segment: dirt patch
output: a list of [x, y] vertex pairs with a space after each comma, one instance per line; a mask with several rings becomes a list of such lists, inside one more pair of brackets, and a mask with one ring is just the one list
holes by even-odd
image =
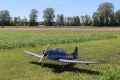
[[108, 28], [110, 27], [106, 27], [102, 28], [0, 28], [1, 31], [89, 31], [102, 32], [100, 31], [105, 32], [110, 32], [108, 31], [115, 32], [119, 32], [120, 31], [120, 27], [115, 27], [117, 28], [112, 27]]

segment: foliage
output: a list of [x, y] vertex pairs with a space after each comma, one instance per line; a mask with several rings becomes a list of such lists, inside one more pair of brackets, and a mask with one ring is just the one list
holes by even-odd
[[65, 17], [64, 27], [65, 26], [80, 26], [81, 25], [80, 21], [80, 17], [78, 16], [74, 16], [72, 17]]
[[115, 14], [116, 21], [116, 25], [120, 25], [120, 10], [118, 10]]
[[92, 22], [91, 17], [88, 15], [84, 15], [86, 16], [81, 16], [82, 23], [81, 21], [82, 25], [86, 26], [90, 26]]
[[41, 25], [52, 26], [82, 26], [80, 25], [87, 26], [93, 26], [91, 25], [96, 26], [120, 26], [120, 10], [119, 10], [115, 12], [114, 10], [114, 6], [113, 4], [108, 2], [104, 2], [104, 3], [99, 4], [97, 9], [98, 10], [93, 13], [92, 18], [91, 16], [87, 14], [83, 16], [79, 17], [81, 16], [66, 16], [63, 14], [58, 14], [56, 20], [57, 21], [54, 21], [55, 17], [55, 10], [52, 8], [46, 8], [43, 12], [43, 17], [44, 21], [37, 21], [38, 17], [38, 10], [34, 9], [32, 9], [29, 15], [29, 19], [25, 18], [23, 19], [19, 17], [11, 17], [9, 12], [8, 10], [4, 10], [0, 11], [0, 26], [28, 26], [28, 25], [31, 26], [37, 26]]
[[32, 9], [29, 16], [30, 19], [29, 24], [31, 26], [37, 26], [38, 25], [37, 21], [38, 15], [38, 11], [36, 9]]
[[63, 26], [64, 24], [64, 15], [63, 14], [59, 15], [58, 13], [57, 18], [55, 24], [55, 26]]
[[8, 10], [3, 10], [1, 11], [0, 12], [0, 26], [6, 26], [10, 25], [10, 21], [11, 19], [10, 14]]
[[106, 26], [113, 25], [112, 22], [113, 24], [113, 18], [112, 20], [114, 13], [114, 7], [112, 3], [104, 2], [106, 3], [101, 3], [98, 8], [97, 10], [100, 16], [97, 16], [101, 18], [99, 18], [101, 23], [100, 25]]
[[55, 16], [54, 12], [56, 11], [52, 8], [46, 8], [48, 9], [44, 10], [43, 16], [44, 20], [46, 26], [52, 26], [54, 21]]
[[93, 21], [92, 24], [93, 26], [97, 26], [100, 25], [99, 22], [99, 16], [98, 18], [99, 14], [96, 12], [94, 12], [92, 16]]

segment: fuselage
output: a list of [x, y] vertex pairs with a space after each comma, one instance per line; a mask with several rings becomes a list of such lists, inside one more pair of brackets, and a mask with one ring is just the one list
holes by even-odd
[[66, 53], [65, 50], [64, 50], [60, 48], [53, 48], [55, 49], [50, 49], [47, 51], [47, 55], [43, 56], [46, 58], [54, 60], [65, 59], [66, 59], [70, 60], [74, 58], [73, 55]]

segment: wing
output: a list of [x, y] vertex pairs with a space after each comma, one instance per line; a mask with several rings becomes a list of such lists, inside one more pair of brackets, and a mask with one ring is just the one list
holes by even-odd
[[99, 64], [100, 62], [87, 61], [83, 61], [75, 60], [71, 60], [59, 59], [59, 61], [69, 63], [74, 63], [87, 64]]
[[42, 57], [42, 53], [41, 55], [39, 54], [37, 54], [32, 52], [24, 51], [22, 51], [33, 56], [41, 58]]

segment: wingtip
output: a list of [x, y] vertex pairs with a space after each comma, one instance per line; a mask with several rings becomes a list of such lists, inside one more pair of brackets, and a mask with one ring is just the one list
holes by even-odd
[[22, 52], [27, 53], [28, 51], [23, 50], [25, 51]]
[[27, 52], [25, 50], [22, 52]]
[[102, 62], [96, 62], [96, 64], [100, 64]]

